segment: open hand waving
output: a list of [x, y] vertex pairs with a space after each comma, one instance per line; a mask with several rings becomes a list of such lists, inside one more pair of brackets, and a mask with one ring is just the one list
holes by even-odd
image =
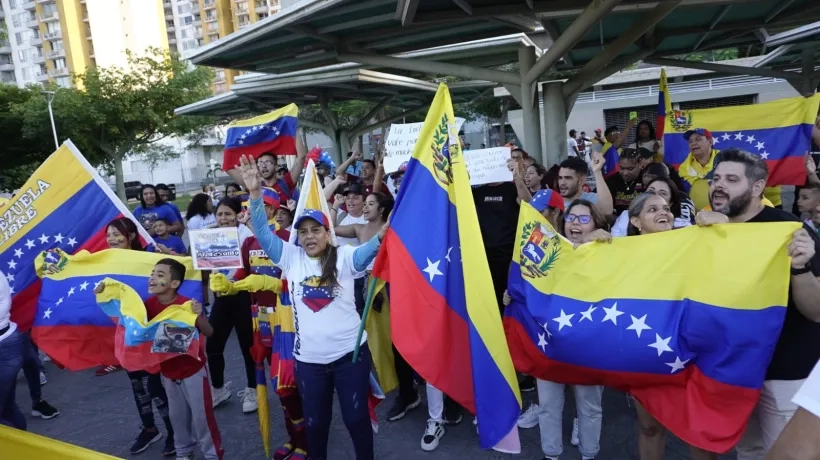
[[240, 158], [240, 164], [238, 167], [240, 173], [251, 198], [258, 199], [261, 195], [261, 177], [256, 163], [252, 157], [243, 154]]

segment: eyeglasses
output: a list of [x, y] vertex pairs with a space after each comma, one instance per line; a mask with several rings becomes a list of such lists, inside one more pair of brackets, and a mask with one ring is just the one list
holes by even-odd
[[270, 160], [259, 160], [261, 161], [257, 161], [257, 165], [261, 166], [264, 165], [271, 166], [276, 164], [276, 163]]
[[566, 214], [564, 217], [565, 222], [573, 222], [577, 219], [580, 224], [588, 224], [592, 219], [592, 215], [584, 215]]

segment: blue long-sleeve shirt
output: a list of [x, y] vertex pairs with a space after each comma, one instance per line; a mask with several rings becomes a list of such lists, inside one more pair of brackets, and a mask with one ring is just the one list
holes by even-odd
[[[286, 243], [272, 232], [264, 231], [259, 232], [254, 232], [261, 248], [263, 249], [274, 264], [280, 265], [283, 251], [283, 247]], [[376, 235], [367, 242], [354, 250], [353, 259], [354, 268], [358, 271], [365, 271], [370, 263], [374, 260], [380, 247], [381, 243]], [[254, 229], [264, 229], [268, 227], [268, 220], [265, 212], [263, 199], [250, 199], [251, 222]]]

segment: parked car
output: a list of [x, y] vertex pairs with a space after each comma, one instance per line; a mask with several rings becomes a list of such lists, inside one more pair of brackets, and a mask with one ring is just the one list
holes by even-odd
[[139, 199], [139, 195], [142, 185], [141, 181], [127, 181], [124, 183], [126, 198], [128, 200], [135, 199]]

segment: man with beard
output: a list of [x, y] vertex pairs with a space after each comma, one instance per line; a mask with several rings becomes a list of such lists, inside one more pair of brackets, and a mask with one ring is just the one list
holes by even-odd
[[605, 162], [601, 153], [594, 153], [592, 160], [592, 167], [595, 179], [596, 193], [584, 192], [583, 188], [588, 172], [588, 167], [585, 161], [579, 158], [569, 158], [561, 163], [558, 175], [558, 187], [566, 208], [576, 199], [584, 199], [593, 203], [601, 213], [607, 216], [613, 214], [613, 201], [612, 196], [603, 176], [602, 169]]
[[[820, 358], [820, 264], [817, 252], [820, 242], [805, 226], [794, 234], [787, 250], [792, 259], [789, 296], [785, 321], [766, 375], [759, 402], [751, 416], [745, 434], [737, 446], [738, 460], [762, 459], [798, 408], [792, 399], [805, 381]], [[797, 217], [784, 211], [763, 205], [761, 201], [768, 176], [767, 165], [762, 159], [747, 152], [735, 148], [722, 151], [716, 156], [709, 197], [712, 210], [699, 213], [695, 218], [698, 225], [705, 226], [721, 223], [768, 222], [799, 221]]]

